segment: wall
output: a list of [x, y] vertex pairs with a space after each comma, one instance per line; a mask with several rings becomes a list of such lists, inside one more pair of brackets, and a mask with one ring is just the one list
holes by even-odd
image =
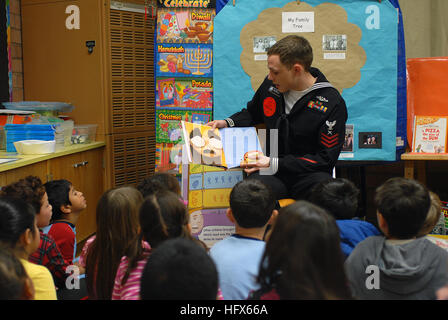
[[448, 11], [448, 1], [444, 0], [400, 0], [399, 2], [403, 17], [403, 21], [405, 33], [406, 51], [407, 58], [446, 56], [448, 55], [448, 21], [443, 17]]
[[12, 66], [13, 84], [12, 101], [23, 101], [23, 77], [22, 54], [22, 48], [21, 25], [21, 9], [20, 0], [10, 0], [10, 9], [11, 31], [11, 50]]

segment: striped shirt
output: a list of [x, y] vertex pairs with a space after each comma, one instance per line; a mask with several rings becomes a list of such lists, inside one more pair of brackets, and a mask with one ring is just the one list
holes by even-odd
[[[124, 285], [122, 285], [122, 280], [125, 274], [128, 267], [128, 260], [126, 256], [122, 257], [121, 261], [116, 274], [112, 296], [112, 300], [140, 300], [140, 281], [142, 273], [147, 261], [147, 259], [149, 256], [149, 251], [143, 259], [138, 261], [136, 267], [129, 273], [129, 277]], [[143, 247], [150, 250], [150, 246], [147, 242], [143, 242]]]

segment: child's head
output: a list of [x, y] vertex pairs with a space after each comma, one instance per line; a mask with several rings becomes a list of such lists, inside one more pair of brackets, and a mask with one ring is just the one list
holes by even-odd
[[40, 178], [36, 176], [27, 176], [27, 177], [16, 182], [10, 184], [2, 188], [0, 192], [0, 196], [11, 198], [15, 198], [24, 200], [32, 206], [36, 213], [37, 224], [39, 228], [43, 228], [49, 224], [52, 217], [52, 207], [48, 200], [48, 196]]
[[276, 205], [276, 199], [270, 188], [260, 181], [255, 179], [245, 179], [233, 186], [230, 196], [230, 210], [238, 226], [244, 228], [260, 228], [265, 226], [271, 217]]
[[341, 251], [339, 230], [334, 218], [321, 208], [306, 201], [298, 201], [281, 209], [266, 247], [260, 266], [258, 281], [262, 288], [268, 289], [274, 287], [282, 299], [328, 299], [349, 298], [350, 296], [343, 267], [343, 256]]
[[351, 219], [355, 217], [357, 213], [360, 190], [350, 181], [343, 178], [335, 178], [337, 179], [332, 179], [318, 183], [312, 190], [309, 201], [325, 209], [337, 219]]
[[156, 192], [160, 190], [168, 190], [173, 192], [179, 195], [181, 194], [181, 190], [179, 182], [173, 175], [166, 173], [158, 173], [146, 178], [137, 185], [137, 189], [142, 193], [143, 197], [145, 197]]
[[[110, 299], [111, 297], [116, 272], [121, 259], [126, 253], [130, 245], [139, 241], [139, 211], [143, 198], [141, 194], [136, 188], [126, 186], [108, 190], [103, 194], [98, 202], [96, 210], [96, 237], [87, 251], [86, 266], [87, 281], [89, 294], [94, 295], [99, 299]], [[98, 274], [95, 270], [101, 270]]]
[[442, 210], [442, 206], [441, 201], [438, 195], [430, 190], [431, 205], [424, 223], [417, 235], [417, 237], [421, 237], [426, 235], [430, 233], [434, 228], [438, 222], [442, 213], [441, 210]]
[[70, 182], [64, 179], [50, 181], [45, 184], [45, 188], [47, 192], [49, 201], [53, 208], [53, 212], [52, 221], [60, 220], [66, 218], [68, 214], [74, 213], [77, 214], [86, 208], [87, 204], [82, 192], [76, 190]]
[[140, 209], [140, 223], [144, 239], [154, 248], [158, 246], [162, 242], [169, 238], [182, 237], [192, 239], [188, 224], [189, 222], [189, 216], [186, 208], [177, 194], [167, 190], [160, 190], [154, 194], [146, 197]]
[[142, 300], [213, 300], [217, 298], [218, 284], [218, 277], [217, 270], [211, 258], [207, 253], [206, 250], [191, 240], [179, 238], [167, 240], [156, 249], [152, 253], [142, 273], [140, 294]]
[[6, 198], [2, 197], [0, 200], [0, 242], [3, 246], [12, 250], [21, 257], [27, 259], [30, 254], [38, 249], [40, 241], [40, 235], [37, 227], [35, 210], [30, 204], [21, 199], [11, 198]]
[[32, 281], [28, 276], [21, 262], [14, 254], [11, 250], [0, 246], [0, 300], [32, 300], [34, 297], [34, 289]]
[[380, 228], [388, 238], [409, 239], [415, 237], [421, 228], [426, 218], [431, 202], [429, 192], [425, 186], [415, 180], [396, 177], [388, 180], [376, 189], [375, 200], [378, 212], [378, 223]]

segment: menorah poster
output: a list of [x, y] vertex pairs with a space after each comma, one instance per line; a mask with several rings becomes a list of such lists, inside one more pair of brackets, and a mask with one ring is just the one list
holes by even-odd
[[156, 73], [156, 77], [189, 77], [193, 76], [202, 77], [212, 77], [213, 46], [209, 44], [189, 44], [185, 43], [181, 44], [164, 44], [157, 44]]
[[[214, 46], [213, 66], [214, 72], [214, 119], [223, 119], [244, 108], [268, 73], [266, 50], [277, 41], [287, 35], [294, 34], [307, 38], [312, 45], [314, 55], [313, 66], [319, 68], [342, 95], [347, 104], [348, 114], [348, 131], [347, 136], [350, 140], [340, 158], [346, 160], [384, 160], [391, 161], [396, 159], [397, 134], [398, 14], [397, 8], [388, 0], [380, 2], [376, 0], [304, 0], [300, 1], [282, 0], [247, 0], [234, 3], [230, 1], [215, 15], [213, 36]], [[363, 147], [359, 137], [373, 131], [382, 139], [382, 143], [368, 148]]]

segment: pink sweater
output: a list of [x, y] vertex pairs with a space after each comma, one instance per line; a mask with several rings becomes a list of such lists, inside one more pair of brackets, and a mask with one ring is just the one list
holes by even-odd
[[[138, 261], [137, 265], [130, 273], [126, 283], [122, 286], [122, 280], [125, 274], [128, 267], [128, 260], [126, 256], [122, 257], [120, 264], [117, 270], [112, 295], [112, 300], [140, 300], [140, 281], [143, 270], [146, 264], [149, 252], [144, 259]], [[150, 250], [150, 246], [147, 242], [143, 242], [143, 247]]]

